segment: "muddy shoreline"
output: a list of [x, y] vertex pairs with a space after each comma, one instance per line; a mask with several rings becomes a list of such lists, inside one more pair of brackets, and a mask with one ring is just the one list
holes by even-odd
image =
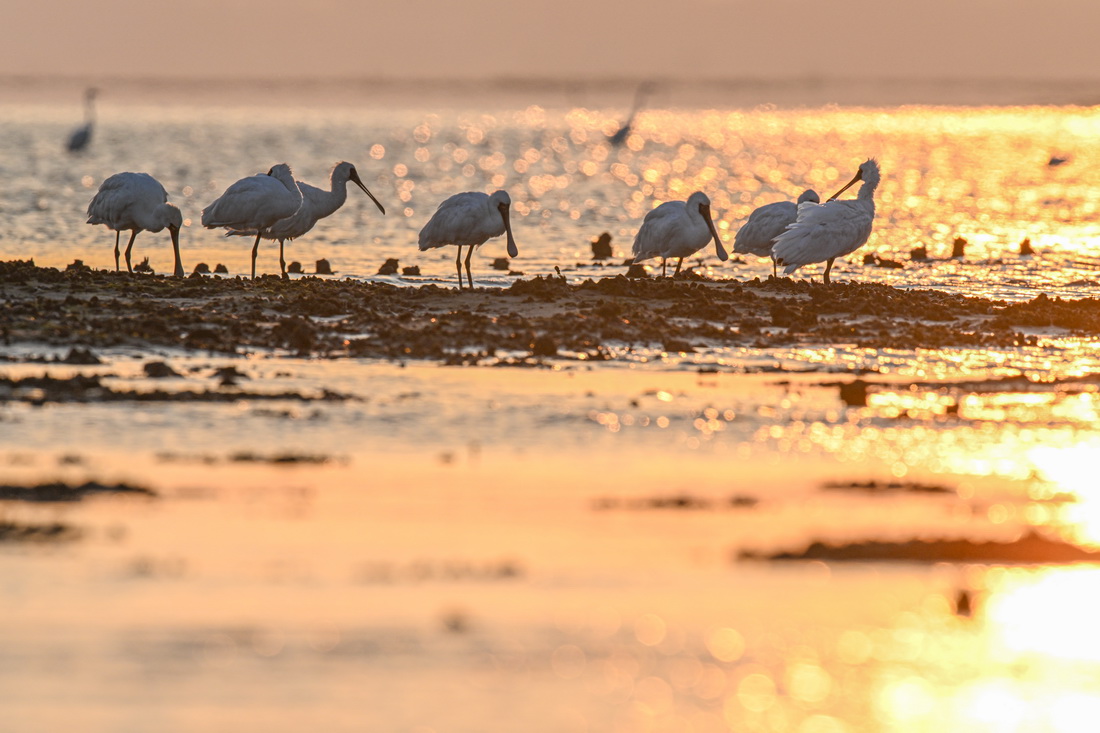
[[0, 339], [6, 345], [29, 342], [69, 348], [158, 347], [231, 354], [270, 349], [323, 358], [366, 357], [393, 360], [422, 359], [473, 365], [489, 360], [555, 357], [605, 361], [636, 347], [681, 352], [716, 347], [767, 348], [832, 344], [898, 349], [1009, 347], [1038, 343], [1029, 330], [1052, 329], [1066, 335], [1100, 335], [1100, 300], [1091, 298], [1069, 301], [1040, 295], [1025, 304], [965, 297], [934, 290], [903, 290], [880, 284], [842, 283], [829, 286], [786, 278], [748, 281], [710, 280], [692, 273], [678, 279], [612, 278], [571, 284], [556, 276], [520, 279], [507, 288], [463, 290], [437, 286], [401, 287], [381, 283], [308, 277], [287, 281], [271, 275], [255, 281], [194, 275], [183, 280], [106, 271], [41, 269], [29, 261], [0, 262]]

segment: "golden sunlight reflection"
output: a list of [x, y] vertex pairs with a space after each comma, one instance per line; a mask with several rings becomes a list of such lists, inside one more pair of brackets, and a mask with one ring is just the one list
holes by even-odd
[[1100, 483], [1097, 479], [1096, 458], [1100, 449], [1100, 439], [1094, 437], [1071, 445], [1061, 447], [1044, 445], [1033, 448], [1029, 454], [1038, 474], [1051, 485], [1045, 491], [1072, 496], [1077, 500], [1065, 505], [1060, 514], [1060, 519], [1078, 542], [1100, 545]]
[[1039, 570], [1005, 570], [994, 577], [984, 612], [994, 644], [994, 654], [1004, 656], [1033, 655], [1100, 664], [1100, 634], [1096, 633], [1100, 610], [1100, 567], [1081, 568], [1050, 568]]

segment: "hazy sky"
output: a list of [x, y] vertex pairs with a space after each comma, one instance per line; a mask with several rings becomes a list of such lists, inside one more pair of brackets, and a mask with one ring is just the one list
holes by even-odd
[[1100, 47], [1095, 38], [1100, 22], [1100, 2], [1091, 0], [835, 0], [821, 4], [799, 0], [446, 0], [311, 0], [307, 4], [285, 0], [176, 0], [161, 4], [139, 0], [0, 0], [0, 74], [153, 77], [529, 77], [672, 77], [735, 78], [844, 77], [1090, 79], [1100, 76]]

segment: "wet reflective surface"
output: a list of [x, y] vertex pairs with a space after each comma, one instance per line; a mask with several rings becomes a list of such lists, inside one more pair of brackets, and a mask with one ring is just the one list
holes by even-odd
[[[261, 352], [234, 359], [160, 348], [100, 349], [101, 365], [31, 363], [26, 358], [64, 356], [65, 348], [8, 343], [0, 377], [99, 375], [108, 387], [141, 391], [240, 390], [236, 401], [51, 401], [20, 386], [0, 394], [0, 485], [24, 487], [55, 481], [144, 487], [156, 496], [105, 493], [66, 503], [0, 499], [0, 525], [68, 527], [54, 540], [0, 541], [0, 704], [8, 729], [20, 731], [364, 730], [435, 731], [1087, 731], [1100, 712], [1100, 649], [1094, 641], [1100, 578], [1095, 565], [744, 560], [741, 553], [799, 552], [810, 544], [939, 540], [1010, 543], [1033, 533], [1092, 552], [1100, 548], [1100, 509], [1093, 466], [1100, 439], [1100, 369], [1095, 340], [1037, 326], [1035, 344], [995, 349], [867, 349], [841, 343], [787, 348], [613, 349], [607, 363], [550, 357], [538, 368], [298, 358]], [[607, 229], [622, 254], [639, 219], [654, 202], [706, 187], [727, 235], [755, 205], [848, 180], [848, 167], [875, 153], [885, 169], [878, 224], [868, 249], [905, 262], [901, 270], [838, 264], [835, 275], [1025, 300], [1040, 292], [1091, 295], [1096, 242], [1094, 110], [1063, 108], [645, 112], [622, 150], [607, 146], [615, 114], [576, 107], [430, 113], [412, 106], [366, 117], [348, 110], [251, 114], [234, 108], [103, 111], [102, 147], [75, 161], [58, 155], [68, 111], [34, 105], [4, 113], [5, 168], [13, 195], [2, 203], [0, 254], [60, 266], [77, 257], [104, 268], [110, 259], [109, 233], [84, 225], [79, 215], [102, 176], [125, 168], [155, 171], [191, 219], [232, 180], [286, 158], [315, 183], [337, 159], [350, 159], [392, 214], [384, 217], [352, 189], [347, 207], [289, 249], [293, 258], [330, 257], [339, 274], [369, 277], [386, 256], [423, 268], [411, 284], [450, 278], [453, 258], [416, 255], [414, 235], [436, 202], [455, 190], [507, 186], [516, 204], [517, 267], [532, 275], [560, 268], [572, 279], [622, 270], [590, 267], [587, 241]], [[236, 274], [248, 268], [247, 246], [193, 226], [184, 229], [184, 264], [226, 262]], [[718, 265], [707, 259], [708, 275], [743, 278], [768, 273], [762, 261]], [[956, 235], [971, 243], [963, 261], [909, 262], [911, 246], [945, 258]], [[164, 270], [168, 239], [143, 233], [135, 250]], [[510, 277], [490, 270], [493, 243], [480, 254], [479, 283], [508, 284]], [[151, 380], [145, 365], [163, 360], [180, 375]], [[236, 386], [220, 386], [219, 368], [241, 371]], [[868, 384], [861, 396], [841, 391], [859, 376]], [[257, 400], [263, 393], [298, 393], [302, 399]], [[1048, 166], [1053, 152], [1073, 155], [1070, 164]], [[1016, 255], [1025, 236], [1041, 254]], [[327, 388], [351, 399], [318, 400]]]

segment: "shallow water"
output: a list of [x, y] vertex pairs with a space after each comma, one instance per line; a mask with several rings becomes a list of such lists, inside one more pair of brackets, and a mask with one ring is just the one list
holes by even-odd
[[[944, 289], [1008, 299], [1029, 298], [1035, 289], [1073, 297], [1095, 294], [1094, 272], [1100, 264], [1100, 210], [1096, 153], [1100, 119], [1095, 107], [944, 107], [761, 109], [676, 108], [644, 110], [622, 149], [606, 142], [623, 113], [621, 109], [571, 106], [558, 94], [544, 105], [513, 106], [521, 95], [488, 91], [478, 106], [431, 108], [415, 91], [383, 108], [334, 103], [310, 107], [201, 105], [191, 106], [101, 102], [95, 142], [85, 156], [64, 155], [61, 144], [74, 122], [74, 109], [54, 103], [11, 105], [0, 112], [0, 166], [11, 192], [0, 205], [0, 257], [33, 257], [39, 265], [63, 266], [77, 257], [98, 268], [111, 266], [112, 235], [104, 228], [85, 225], [84, 210], [102, 179], [119, 170], [145, 170], [157, 176], [183, 211], [187, 226], [182, 234], [184, 265], [225, 263], [233, 274], [248, 272], [250, 244], [198, 226], [201, 210], [235, 180], [288, 160], [300, 179], [323, 186], [334, 161], [350, 160], [390, 213], [383, 217], [353, 185], [344, 208], [288, 247], [288, 260], [300, 260], [307, 273], [324, 256], [339, 276], [373, 277], [386, 258], [421, 267], [422, 276], [396, 282], [450, 281], [454, 265], [449, 250], [418, 253], [415, 236], [440, 201], [457, 191], [506, 188], [514, 201], [513, 221], [521, 255], [510, 266], [529, 275], [553, 273], [556, 266], [573, 279], [619, 274], [640, 220], [654, 205], [704, 189], [712, 200], [719, 230], [728, 241], [755, 206], [797, 196], [807, 186], [828, 196], [850, 178], [861, 160], [875, 155], [883, 170], [874, 235], [864, 249], [839, 264], [838, 277]], [[765, 277], [769, 263], [752, 257], [721, 265], [708, 249], [696, 260], [713, 277]], [[135, 244], [135, 263], [148, 255], [153, 268], [165, 272], [171, 263], [167, 234], [145, 234]], [[512, 277], [489, 266], [505, 249], [495, 240], [480, 248], [476, 271], [481, 284], [507, 284]], [[611, 233], [615, 257], [607, 267], [593, 267], [589, 243], [604, 231]], [[277, 246], [267, 242], [260, 253], [259, 271], [277, 272]], [[904, 262], [904, 270], [863, 266], [865, 252]], [[947, 260], [956, 236], [969, 241], [964, 260]], [[909, 252], [924, 245], [934, 262], [911, 262]], [[1019, 257], [1020, 242], [1029, 238], [1037, 255]], [[798, 275], [820, 277], [820, 267], [808, 267]], [[1069, 159], [1063, 165], [1048, 165], [1053, 155]]]
[[[1100, 650], [1093, 641], [1100, 576], [1095, 567], [745, 561], [738, 553], [803, 549], [809, 542], [959, 538], [1006, 541], [1034, 529], [1093, 548], [1100, 546], [1100, 515], [1092, 467], [1100, 439], [1100, 391], [1079, 376], [1100, 373], [1095, 341], [1049, 332], [1035, 346], [984, 350], [872, 350], [843, 345], [768, 350], [708, 348], [691, 355], [636, 349], [602, 365], [551, 359], [544, 368], [464, 367], [298, 358], [264, 353], [233, 359], [166, 350], [111, 349], [99, 366], [4, 362], [2, 376], [98, 374], [117, 389], [213, 390], [218, 367], [236, 365], [242, 392], [341, 392], [345, 401], [0, 403], [0, 484], [123, 482], [152, 489], [158, 497], [103, 496], [68, 504], [0, 501], [0, 519], [20, 523], [62, 522], [83, 533], [72, 541], [0, 544], [0, 708], [9, 731], [270, 730], [516, 731], [788, 731], [797, 732], [1088, 730], [1100, 712]], [[422, 266], [421, 282], [451, 278], [451, 257], [415, 252], [415, 233], [437, 201], [453, 191], [507, 186], [516, 204], [517, 267], [530, 275], [561, 269], [571, 278], [620, 273], [619, 267], [589, 268], [588, 240], [607, 229], [622, 256], [644, 211], [657, 201], [707, 189], [727, 234], [755, 206], [814, 186], [829, 194], [865, 156], [877, 154], [885, 170], [877, 227], [867, 250], [903, 260], [918, 243], [943, 258], [957, 235], [972, 242], [967, 259], [888, 270], [838, 263], [838, 276], [1024, 300], [1040, 292], [1092, 296], [1097, 245], [1094, 110], [1074, 108], [687, 110], [646, 112], [629, 148], [612, 152], [603, 140], [621, 111], [573, 107], [515, 108], [499, 96], [481, 110], [428, 111], [415, 98], [387, 110], [102, 106], [98, 143], [85, 158], [60, 154], [72, 109], [31, 103], [2, 111], [0, 164], [13, 194], [0, 201], [0, 255], [60, 266], [78, 257], [100, 268], [110, 264], [110, 235], [82, 223], [82, 209], [103, 176], [138, 168], [158, 174], [190, 219], [231, 181], [286, 158], [304, 179], [317, 182], [337, 159], [351, 159], [391, 213], [384, 218], [352, 188], [347, 206], [289, 249], [290, 259], [330, 258], [340, 276], [370, 277], [386, 256]], [[225, 262], [235, 274], [248, 270], [248, 244], [191, 226], [184, 231], [184, 264]], [[874, 386], [864, 406], [846, 406], [836, 385], [868, 370]], [[170, 263], [166, 236], [142, 234], [135, 249], [161, 271]], [[708, 256], [709, 275], [763, 277], [761, 261], [720, 265]], [[507, 284], [487, 263], [504, 248], [491, 242], [478, 257], [479, 284]], [[163, 359], [185, 376], [151, 381], [142, 368]], [[865, 492], [850, 486], [871, 481], [942, 489]], [[37, 344], [11, 344], [6, 357], [65, 354]], [[955, 613], [961, 590], [972, 598], [971, 615]], [[1025, 236], [1040, 254], [1015, 256]], [[1073, 156], [1065, 166], [1046, 165], [1054, 153]], [[269, 244], [260, 269], [278, 267]], [[990, 382], [1022, 373], [1030, 382]]]

